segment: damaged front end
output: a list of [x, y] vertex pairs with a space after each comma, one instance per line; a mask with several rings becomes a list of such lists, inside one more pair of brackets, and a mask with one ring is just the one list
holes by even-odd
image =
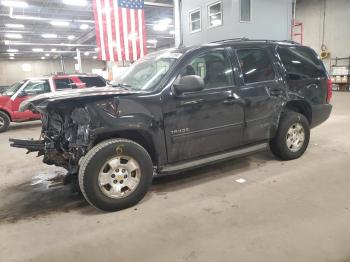
[[92, 147], [95, 140], [96, 130], [104, 130], [105, 127], [116, 119], [118, 114], [117, 108], [120, 95], [124, 95], [132, 93], [110, 87], [109, 89], [88, 90], [65, 93], [61, 93], [51, 96], [39, 96], [34, 99], [28, 100], [21, 104], [21, 111], [28, 110], [41, 114], [42, 118], [42, 128], [40, 140], [30, 140], [10, 139], [11, 146], [18, 148], [27, 149], [28, 153], [37, 152], [39, 156], [43, 156], [43, 162], [49, 165], [54, 165], [65, 168], [69, 174], [77, 174], [79, 170], [79, 161]]
[[46, 113], [42, 114], [42, 125], [41, 140], [28, 140], [10, 139], [11, 145], [13, 147], [28, 149], [28, 153], [34, 152], [38, 152], [38, 156], [44, 156], [43, 162], [49, 165], [54, 165], [62, 167], [68, 170], [72, 174], [76, 174], [78, 171], [79, 161], [81, 157], [85, 155], [93, 139], [91, 129], [90, 130], [91, 120], [87, 107], [79, 107], [71, 108], [65, 104], [65, 108], [61, 108], [49, 109]]

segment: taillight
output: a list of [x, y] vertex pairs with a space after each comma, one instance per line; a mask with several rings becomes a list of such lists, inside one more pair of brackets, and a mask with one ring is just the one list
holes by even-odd
[[326, 103], [329, 103], [332, 97], [332, 80], [330, 79], [328, 79], [327, 95], [326, 101], [328, 102]]

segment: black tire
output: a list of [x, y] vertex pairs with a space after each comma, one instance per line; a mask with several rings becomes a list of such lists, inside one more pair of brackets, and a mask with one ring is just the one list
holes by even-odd
[[[138, 203], [146, 194], [152, 182], [153, 174], [153, 163], [147, 151], [140, 145], [130, 140], [124, 139], [111, 139], [100, 143], [90, 150], [82, 160], [79, 172], [79, 185], [83, 195], [90, 204], [96, 208], [105, 211], [112, 212], [128, 208]], [[118, 156], [118, 150], [122, 150], [123, 155], [132, 157], [138, 162], [141, 172], [139, 183], [132, 193], [123, 198], [112, 198], [103, 193], [99, 185], [98, 179], [99, 173], [106, 162], [114, 157]]]
[[[276, 136], [270, 141], [270, 148], [272, 153], [276, 156], [283, 160], [291, 160], [296, 159], [302, 156], [306, 150], [308, 146], [310, 138], [310, 128], [309, 123], [305, 116], [299, 113], [292, 111], [286, 111], [281, 117], [279, 125]], [[296, 151], [292, 151], [292, 149], [288, 147], [287, 142], [287, 135], [289, 128], [296, 124], [300, 124], [303, 128], [304, 132], [304, 141], [301, 147]]]
[[9, 129], [10, 123], [11, 121], [9, 117], [5, 112], [1, 111], [0, 112], [0, 133], [7, 131], [8, 127]]

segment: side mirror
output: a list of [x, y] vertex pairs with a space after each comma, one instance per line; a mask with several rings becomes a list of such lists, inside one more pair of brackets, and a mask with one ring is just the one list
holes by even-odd
[[194, 92], [203, 90], [205, 86], [203, 79], [196, 75], [190, 75], [186, 76], [183, 76], [178, 83], [174, 84], [174, 88], [177, 93], [182, 94], [180, 93], [190, 92]]
[[24, 97], [28, 96], [28, 93], [26, 91], [22, 90], [18, 95], [18, 97]]

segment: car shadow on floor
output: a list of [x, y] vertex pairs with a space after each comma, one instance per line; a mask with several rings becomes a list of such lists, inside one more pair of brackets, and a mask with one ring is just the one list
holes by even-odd
[[[58, 212], [69, 212], [75, 210], [79, 210], [80, 214], [91, 215], [101, 214], [101, 212], [89, 206], [81, 194], [73, 192], [71, 185], [63, 186], [62, 184], [64, 177], [64, 173], [60, 171], [53, 174], [45, 174], [37, 175], [30, 181], [11, 187], [5, 189], [0, 192], [0, 223], [13, 223], [22, 219], [33, 219], [53, 213]], [[268, 152], [262, 152], [251, 156], [239, 158], [192, 170], [173, 175], [157, 177], [153, 179], [153, 184], [149, 192], [141, 202], [141, 204], [152, 199], [158, 195], [165, 195], [171, 192], [193, 187], [204, 183], [208, 183], [214, 180], [230, 176], [234, 177], [241, 173], [250, 169], [254, 172], [254, 169], [266, 164], [267, 162], [276, 159]]]

